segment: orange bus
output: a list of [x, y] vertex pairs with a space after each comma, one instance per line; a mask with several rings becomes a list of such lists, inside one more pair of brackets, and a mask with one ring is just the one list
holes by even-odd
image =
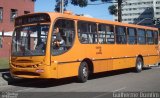
[[68, 77], [77, 76], [80, 82], [86, 82], [89, 76], [93, 73], [97, 73], [107, 71], [129, 68], [134, 68], [136, 72], [141, 72], [142, 68], [151, 64], [157, 64], [160, 60], [158, 45], [158, 37], [159, 33], [157, 28], [148, 27], [144, 26], [115, 22], [106, 20], [102, 20], [98, 19], [75, 15], [67, 12], [63, 14], [59, 13], [38, 13], [30, 14], [18, 17], [15, 20], [15, 29], [13, 34], [12, 43], [11, 55], [10, 60], [10, 70], [12, 75], [16, 77], [25, 78], [53, 78], [58, 79]]

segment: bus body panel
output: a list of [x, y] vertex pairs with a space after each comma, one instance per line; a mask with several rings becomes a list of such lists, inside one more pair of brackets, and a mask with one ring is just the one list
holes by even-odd
[[58, 64], [58, 73], [57, 71], [58, 75], [58, 78], [63, 78], [68, 77], [77, 76], [78, 75], [78, 71], [80, 63], [81, 62], [75, 62], [71, 63], [66, 63]]

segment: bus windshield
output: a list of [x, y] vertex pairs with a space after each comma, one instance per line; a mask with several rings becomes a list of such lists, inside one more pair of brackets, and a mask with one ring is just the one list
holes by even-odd
[[45, 55], [46, 45], [47, 37], [49, 29], [49, 24], [45, 24], [41, 25], [39, 24], [37, 25], [27, 26], [17, 27], [15, 30], [13, 34], [12, 45], [12, 56], [41, 56]]

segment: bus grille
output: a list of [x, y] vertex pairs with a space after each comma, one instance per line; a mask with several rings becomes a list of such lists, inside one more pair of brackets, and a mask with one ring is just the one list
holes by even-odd
[[14, 72], [13, 74], [18, 75], [22, 75], [35, 76], [40, 76], [40, 74], [32, 72], [24, 72], [16, 71], [18, 72]]
[[26, 66], [20, 65], [16, 65], [12, 64], [14, 67], [19, 68], [37, 68], [38, 67], [38, 63], [37, 65], [26, 65], [28, 66], [24, 65]]

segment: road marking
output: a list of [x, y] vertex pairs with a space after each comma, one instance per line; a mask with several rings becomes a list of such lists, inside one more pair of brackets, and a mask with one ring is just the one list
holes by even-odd
[[117, 89], [112, 92], [117, 92], [122, 90], [125, 89], [126, 89], [126, 87], [122, 87], [124, 88]]
[[[101, 94], [97, 96], [96, 96], [92, 98], [97, 98], [110, 94], [108, 93], [105, 93]], [[122, 87], [124, 88], [117, 89], [113, 91], [113, 93], [116, 92], [120, 91], [124, 89], [126, 89], [126, 87]]]

